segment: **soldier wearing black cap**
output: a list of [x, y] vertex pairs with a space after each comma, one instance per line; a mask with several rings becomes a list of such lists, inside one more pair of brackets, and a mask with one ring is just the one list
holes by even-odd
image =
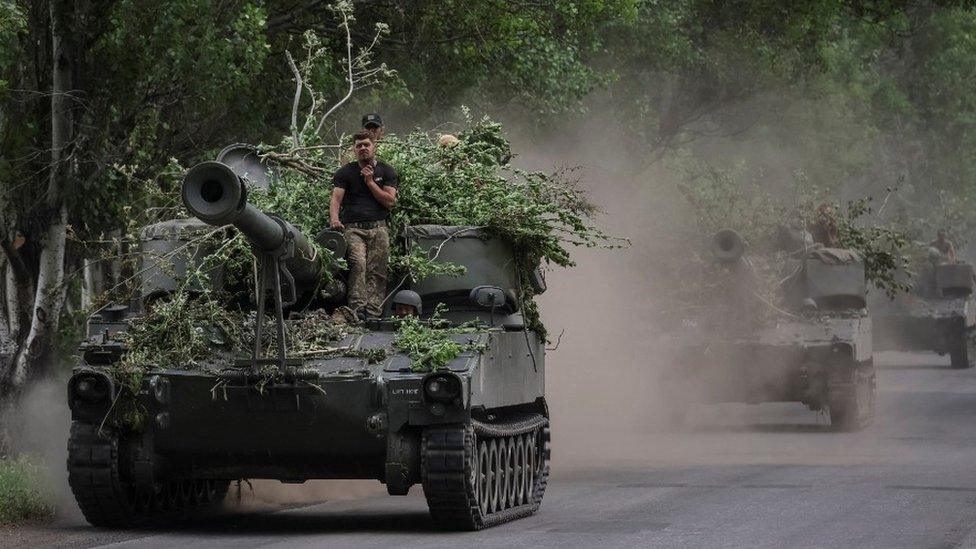
[[362, 122], [362, 126], [364, 130], [373, 134], [374, 141], [378, 141], [384, 136], [384, 128], [382, 120], [379, 114], [373, 113], [363, 115]]

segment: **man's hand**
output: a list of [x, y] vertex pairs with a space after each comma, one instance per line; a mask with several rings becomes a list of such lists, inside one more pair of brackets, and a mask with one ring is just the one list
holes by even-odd
[[363, 175], [366, 186], [376, 200], [389, 211], [395, 205], [396, 187], [391, 187], [381, 186], [373, 180], [375, 166], [371, 164], [361, 168], [361, 174]]
[[339, 219], [333, 219], [330, 221], [330, 225], [331, 229], [336, 230], [344, 230], [345, 228], [344, 226]]

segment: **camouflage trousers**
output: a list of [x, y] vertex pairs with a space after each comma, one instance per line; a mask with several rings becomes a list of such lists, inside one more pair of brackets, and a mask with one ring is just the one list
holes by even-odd
[[348, 296], [348, 307], [357, 313], [364, 312], [371, 316], [380, 316], [386, 291], [390, 241], [388, 230], [384, 225], [371, 229], [346, 228], [344, 234], [347, 244], [347, 261], [349, 265]]

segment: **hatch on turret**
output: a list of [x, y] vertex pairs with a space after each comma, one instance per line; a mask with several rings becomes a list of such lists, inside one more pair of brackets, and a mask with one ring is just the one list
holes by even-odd
[[[439, 262], [446, 262], [466, 267], [465, 274], [458, 276], [439, 275], [427, 277], [414, 283], [411, 288], [423, 298], [425, 312], [434, 310], [432, 305], [440, 303], [447, 305], [451, 313], [460, 313], [477, 317], [495, 324], [499, 322], [507, 327], [522, 329], [523, 320], [518, 313], [520, 301], [518, 269], [514, 252], [508, 243], [477, 227], [430, 225], [418, 225], [404, 228], [404, 236], [408, 250], [416, 246], [425, 251], [429, 257]], [[474, 300], [472, 291], [484, 287], [500, 289], [504, 297], [500, 306], [490, 311]]]
[[970, 295], [973, 290], [973, 269], [972, 265], [965, 263], [955, 263], [953, 264], [943, 264], [935, 267], [935, 274], [937, 286], [944, 297], [964, 297]]
[[808, 255], [805, 261], [805, 269], [807, 297], [815, 302], [819, 308], [836, 310], [859, 309], [866, 307], [866, 281], [863, 261], [857, 253], [850, 250], [827, 248], [821, 248]]
[[173, 292], [184, 282], [188, 283], [190, 291], [202, 291], [204, 283], [215, 289], [220, 288], [223, 282], [223, 267], [219, 265], [210, 266], [204, 273], [204, 277], [187, 280], [187, 273], [207, 267], [204, 263], [207, 256], [214, 252], [218, 239], [207, 238], [208, 233], [214, 232], [214, 228], [196, 219], [172, 219], [146, 226], [140, 231], [138, 276], [139, 284], [139, 300], [143, 305], [146, 300]]
[[415, 283], [412, 288], [425, 299], [447, 300], [453, 297], [462, 297], [466, 301], [472, 289], [481, 286], [494, 286], [514, 295], [518, 286], [516, 266], [513, 250], [503, 239], [494, 238], [483, 230], [476, 227], [466, 227], [431, 225], [408, 226], [403, 232], [409, 249], [416, 245], [428, 253], [428, 257], [435, 258], [439, 262], [446, 262], [464, 266], [466, 270], [465, 274], [456, 277], [444, 275], [428, 277]]

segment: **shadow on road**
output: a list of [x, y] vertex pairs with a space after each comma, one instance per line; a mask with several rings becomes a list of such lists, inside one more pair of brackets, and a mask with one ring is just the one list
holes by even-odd
[[950, 365], [942, 364], [876, 364], [876, 368], [879, 370], [906, 371], [920, 371], [943, 370], [953, 370]]
[[758, 423], [756, 424], [728, 425], [710, 424], [705, 424], [691, 425], [682, 432], [688, 433], [739, 433], [743, 432], [766, 433], [834, 433], [828, 424], [777, 423]]
[[203, 519], [191, 519], [138, 530], [143, 534], [178, 533], [219, 534], [286, 534], [291, 535], [314, 534], [344, 534], [360, 532], [422, 533], [439, 531], [426, 510], [414, 512], [395, 511], [387, 513], [343, 511], [293, 510], [274, 513], [242, 513], [224, 514]]
[[934, 352], [907, 352], [888, 351], [874, 353], [874, 363], [877, 370], [908, 371], [918, 371], [951, 370], [948, 356], [938, 354]]

